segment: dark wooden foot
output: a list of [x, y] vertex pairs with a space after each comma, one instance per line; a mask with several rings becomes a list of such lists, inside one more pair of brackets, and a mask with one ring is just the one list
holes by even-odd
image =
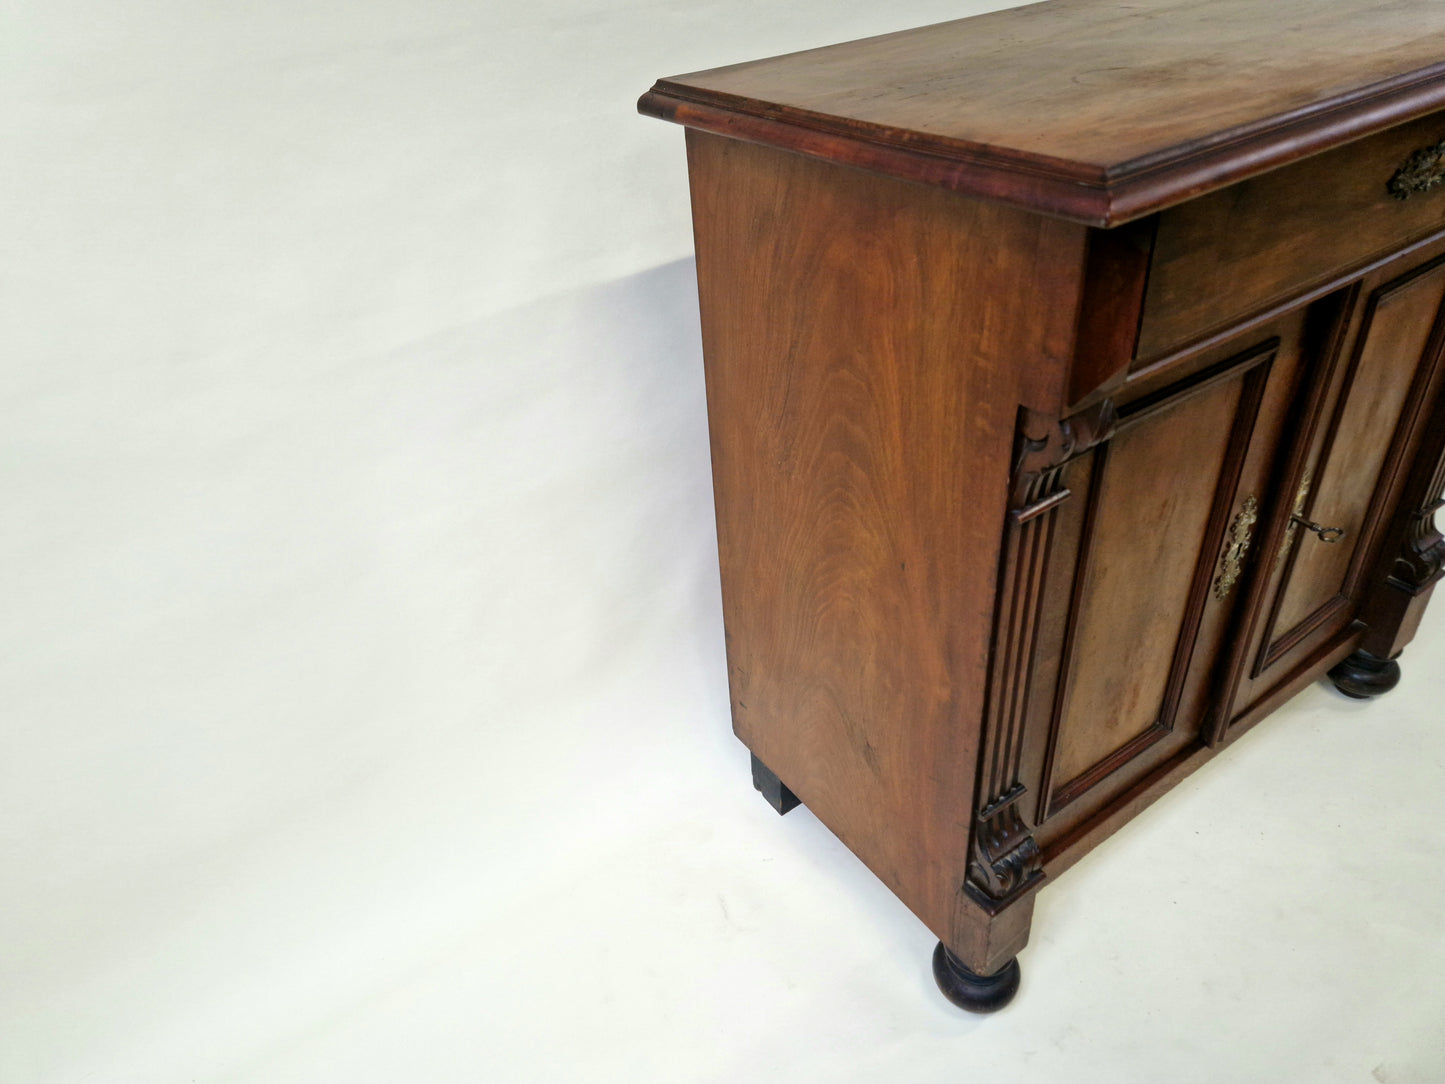
[[751, 761], [753, 785], [780, 815], [785, 814], [800, 804], [800, 801], [763, 762], [753, 755]]
[[1380, 658], [1364, 650], [1357, 650], [1328, 671], [1328, 676], [1339, 692], [1354, 699], [1366, 699], [1386, 693], [1396, 686], [1400, 678], [1400, 668], [1396, 660]]
[[1003, 1008], [1012, 1000], [1020, 985], [1020, 968], [1016, 957], [993, 975], [981, 976], [968, 969], [940, 942], [934, 951], [932, 963], [934, 977], [944, 996], [955, 1005], [970, 1012], [983, 1013], [993, 1012]]

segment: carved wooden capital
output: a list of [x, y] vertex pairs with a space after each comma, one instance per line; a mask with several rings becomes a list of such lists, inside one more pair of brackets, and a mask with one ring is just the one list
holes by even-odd
[[1020, 409], [1013, 469], [1011, 504], [1016, 518], [1027, 519], [1067, 499], [1070, 494], [1063, 484], [1063, 467], [1069, 461], [1110, 437], [1116, 425], [1117, 415], [1112, 401], [1106, 399], [1083, 411], [1066, 419], [1056, 419], [1024, 408]]
[[1112, 435], [1117, 423], [1117, 413], [1112, 400], [1104, 399], [1088, 409], [1064, 419], [1057, 419], [1022, 407], [1020, 413], [1014, 467], [1014, 475], [1040, 473], [1061, 465], [1070, 459], [1085, 452]]
[[1435, 517], [1445, 506], [1445, 452], [1441, 452], [1428, 481], [1421, 504], [1415, 509], [1408, 522], [1403, 546], [1390, 573], [1390, 578], [1399, 586], [1414, 593], [1441, 578], [1445, 570], [1445, 537], [1436, 525]]
[[1445, 503], [1437, 501], [1417, 512], [1411, 517], [1403, 550], [1396, 559], [1390, 577], [1401, 586], [1413, 591], [1418, 590], [1439, 579], [1445, 574], [1445, 539], [1434, 523], [1435, 514]]
[[1018, 894], [1041, 876], [1041, 855], [1037, 844], [1013, 803], [995, 815], [979, 823], [975, 832], [973, 848], [969, 863], [968, 886], [975, 896], [983, 895], [993, 902], [1005, 902]]

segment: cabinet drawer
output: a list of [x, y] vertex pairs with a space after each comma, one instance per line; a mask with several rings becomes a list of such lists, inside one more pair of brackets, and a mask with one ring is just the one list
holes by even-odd
[[1136, 351], [1136, 368], [1160, 355], [1307, 289], [1319, 286], [1445, 227], [1445, 184], [1400, 199], [1387, 186], [1413, 152], [1445, 141], [1445, 113], [1438, 113], [1160, 212]]

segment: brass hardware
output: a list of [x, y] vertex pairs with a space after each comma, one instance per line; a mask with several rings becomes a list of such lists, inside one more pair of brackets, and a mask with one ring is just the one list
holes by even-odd
[[1226, 547], [1222, 555], [1220, 572], [1215, 584], [1215, 597], [1221, 601], [1226, 600], [1240, 575], [1244, 559], [1252, 541], [1253, 527], [1257, 520], [1258, 505], [1255, 497], [1251, 495], [1245, 498], [1242, 508], [1229, 528]]
[[1286, 527], [1285, 534], [1275, 560], [1276, 569], [1287, 555], [1296, 537], [1298, 526], [1297, 517], [1301, 516], [1304, 510], [1307, 498], [1313, 483], [1313, 467], [1305, 472], [1297, 492], [1290, 520]]
[[1346, 536], [1347, 530], [1342, 527], [1325, 527], [1306, 518], [1303, 514], [1306, 502], [1313, 480], [1313, 472], [1311, 468], [1303, 477], [1285, 533], [1282, 543], [1275, 560], [1276, 567], [1283, 561], [1295, 539], [1298, 528], [1302, 526], [1313, 533], [1323, 542], [1332, 544], [1340, 541]]
[[1404, 200], [1416, 193], [1428, 191], [1445, 181], [1445, 139], [1436, 144], [1417, 149], [1408, 156], [1386, 184], [1388, 192], [1397, 199]]
[[1340, 527], [1325, 527], [1296, 514], [1291, 516], [1291, 527], [1299, 525], [1316, 534], [1321, 541], [1327, 543], [1337, 543], [1345, 537], [1347, 529]]

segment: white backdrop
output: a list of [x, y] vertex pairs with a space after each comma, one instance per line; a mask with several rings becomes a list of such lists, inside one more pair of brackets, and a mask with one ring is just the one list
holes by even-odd
[[[1160, 1046], [1141, 1053], [1131, 1018], [1067, 975], [1110, 934], [1132, 944], [1131, 865], [1078, 869], [1107, 905], [1064, 894], [1045, 906], [1058, 972], [1031, 993], [1043, 1030], [1014, 1010], [989, 1022], [959, 1019], [927, 987], [928, 934], [803, 811], [779, 823], [748, 788], [745, 753], [729, 735], [681, 130], [635, 115], [633, 101], [657, 77], [968, 14], [989, 3], [483, 3], [455, 0], [183, 3], [176, 0], [20, 0], [0, 8], [0, 760], [0, 1082], [734, 1080], [776, 1070], [794, 1079], [956, 1079], [961, 1065], [1082, 1080], [1140, 1059], [1141, 1079], [1247, 1079], [1202, 1062], [1187, 998], [1163, 1009]], [[1332, 972], [1284, 975], [1303, 1001], [1249, 1046], [1257, 1010], [1235, 997], [1238, 1070], [1312, 1052], [1314, 1080], [1353, 1079], [1395, 1056], [1398, 1081], [1439, 1052], [1440, 997], [1361, 1036], [1341, 1029]], [[1415, 936], [1441, 880], [1416, 870], [1416, 892], [1367, 950], [1391, 983], [1440, 965]], [[1316, 710], [1279, 727], [1278, 784], [1297, 785], [1290, 758], [1326, 742], [1314, 728], [1405, 725], [1311, 690]], [[1436, 816], [1439, 756], [1364, 773], [1377, 782], [1413, 773]], [[1303, 925], [1323, 939], [1359, 913], [1345, 901]], [[1300, 898], [1314, 900], [1335, 877], [1307, 868]], [[1421, 826], [1404, 843], [1438, 857], [1440, 842]], [[1358, 863], [1377, 882], [1378, 858], [1362, 843]]]

